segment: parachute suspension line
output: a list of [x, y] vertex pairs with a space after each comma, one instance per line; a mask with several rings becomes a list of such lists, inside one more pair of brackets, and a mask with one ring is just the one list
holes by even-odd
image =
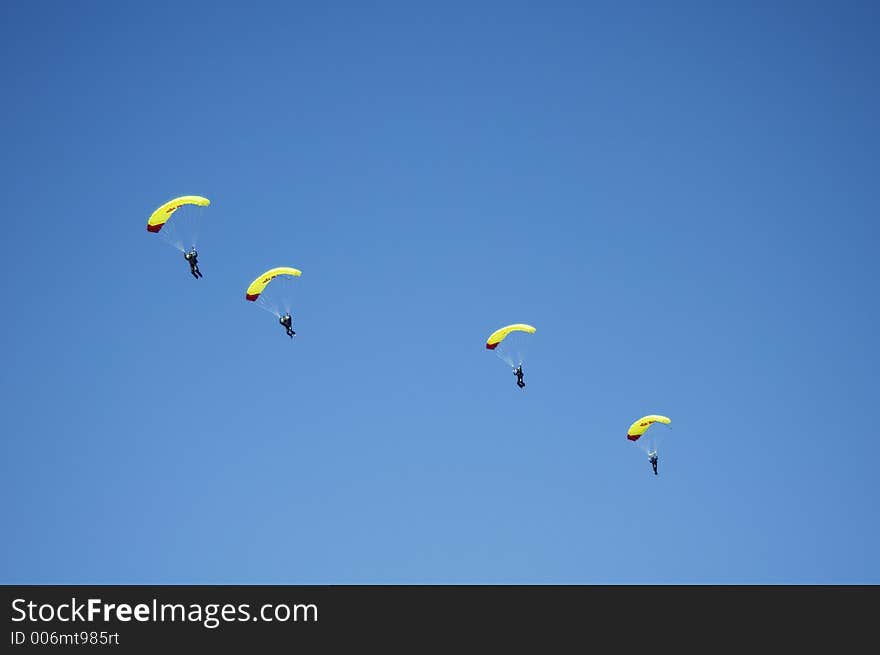
[[265, 309], [277, 317], [280, 317], [282, 313], [275, 293], [280, 280], [276, 279], [271, 283], [274, 287], [264, 289], [258, 301]]
[[495, 349], [495, 355], [510, 367], [516, 369], [512, 359], [505, 348], [503, 346]]
[[182, 214], [179, 226], [181, 229], [181, 241], [185, 250], [196, 247], [196, 233], [198, 225], [198, 217], [200, 216], [201, 208], [192, 209], [188, 207], [181, 210]]
[[277, 308], [272, 304], [268, 303], [262, 296], [257, 300], [256, 304], [258, 307], [279, 318], [281, 315]]
[[509, 366], [515, 371], [518, 366], [524, 364], [525, 354], [525, 349], [527, 336], [521, 332], [512, 334], [499, 344], [494, 352]]
[[182, 253], [185, 252], [182, 246], [182, 240], [178, 236], [177, 223], [169, 221], [170, 222], [165, 223], [159, 233], [160, 238], [173, 247]]
[[199, 224], [205, 208], [188, 205], [177, 210], [172, 218], [164, 225], [159, 235], [164, 235], [167, 242], [183, 254], [191, 248], [196, 246]]
[[279, 310], [282, 310], [286, 313], [291, 313], [292, 298], [294, 289], [293, 282], [293, 278], [288, 276], [284, 276], [275, 282], [280, 282], [277, 291]]
[[193, 223], [191, 231], [192, 235], [192, 244], [188, 244], [195, 248], [199, 237], [199, 230], [203, 216], [204, 207], [198, 207]]

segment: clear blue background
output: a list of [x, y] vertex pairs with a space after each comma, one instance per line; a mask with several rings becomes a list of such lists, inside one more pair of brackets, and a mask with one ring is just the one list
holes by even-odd
[[[16, 583], [879, 583], [877, 292], [880, 10], [876, 3], [611, 2], [145, 3], [4, 2], [0, 15], [3, 213], [2, 417], [0, 581]], [[209, 196], [200, 246], [203, 280], [193, 280], [180, 254], [144, 229], [147, 216], [161, 203], [183, 193]], [[259, 272], [277, 264], [302, 268], [295, 308], [297, 338], [291, 342], [273, 317], [244, 300], [244, 288]], [[507, 366], [483, 348], [486, 336], [500, 325], [523, 320], [536, 326], [521, 392]], [[672, 417], [656, 478], [642, 452], [624, 438], [630, 421], [654, 411]]]

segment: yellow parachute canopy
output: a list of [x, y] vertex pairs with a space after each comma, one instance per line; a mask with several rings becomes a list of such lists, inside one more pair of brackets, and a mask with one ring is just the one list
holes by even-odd
[[652, 424], [656, 423], [671, 424], [671, 419], [661, 415], [647, 415], [632, 423], [627, 432], [627, 439], [634, 441], [638, 440], [648, 429]]
[[530, 333], [536, 333], [536, 328], [526, 324], [519, 323], [506, 326], [497, 330], [491, 334], [486, 343], [486, 348], [493, 351], [511, 332], [520, 331]]
[[301, 276], [301, 271], [297, 269], [289, 267], [276, 267], [265, 272], [255, 279], [249, 286], [246, 292], [246, 299], [249, 301], [255, 301], [260, 295], [272, 279], [281, 275], [286, 275], [298, 277]]
[[178, 209], [186, 205], [195, 205], [203, 207], [209, 205], [210, 201], [206, 198], [200, 196], [190, 195], [176, 198], [167, 202], [154, 211], [151, 215], [147, 223], [147, 230], [154, 233], [159, 232], [164, 225]]

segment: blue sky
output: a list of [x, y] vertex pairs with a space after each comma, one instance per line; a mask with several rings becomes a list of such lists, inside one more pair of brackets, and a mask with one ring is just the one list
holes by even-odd
[[[5, 3], [0, 13], [4, 206], [2, 415], [0, 580], [6, 583], [880, 583], [877, 461], [873, 415], [878, 409], [877, 289], [880, 13], [875, 3], [523, 3], [188, 3]], [[144, 229], [153, 208], [183, 193], [208, 196], [199, 246], [203, 280], [193, 280], [178, 252]], [[302, 269], [293, 309], [297, 338], [291, 342], [273, 317], [244, 300], [244, 288], [260, 272], [278, 264]], [[534, 324], [521, 392], [506, 365], [483, 348], [489, 332], [513, 321]], [[671, 416], [655, 478], [643, 453], [624, 438], [630, 422], [649, 412]]]

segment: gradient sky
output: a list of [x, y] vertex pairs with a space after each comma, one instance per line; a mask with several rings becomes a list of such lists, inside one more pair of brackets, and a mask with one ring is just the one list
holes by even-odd
[[[880, 7], [872, 2], [545, 2], [145, 3], [4, 2], [0, 11], [4, 213], [0, 489], [0, 582], [19, 583], [880, 583], [876, 421], [878, 289]], [[207, 195], [197, 282], [177, 252], [144, 228], [152, 209], [183, 193]], [[300, 267], [293, 342], [272, 317], [244, 300], [244, 288], [261, 271], [278, 264]], [[489, 332], [513, 321], [536, 325], [524, 368], [527, 387], [521, 392], [507, 366], [483, 347]], [[624, 438], [629, 423], [648, 412], [671, 416], [656, 478], [644, 454]]]

